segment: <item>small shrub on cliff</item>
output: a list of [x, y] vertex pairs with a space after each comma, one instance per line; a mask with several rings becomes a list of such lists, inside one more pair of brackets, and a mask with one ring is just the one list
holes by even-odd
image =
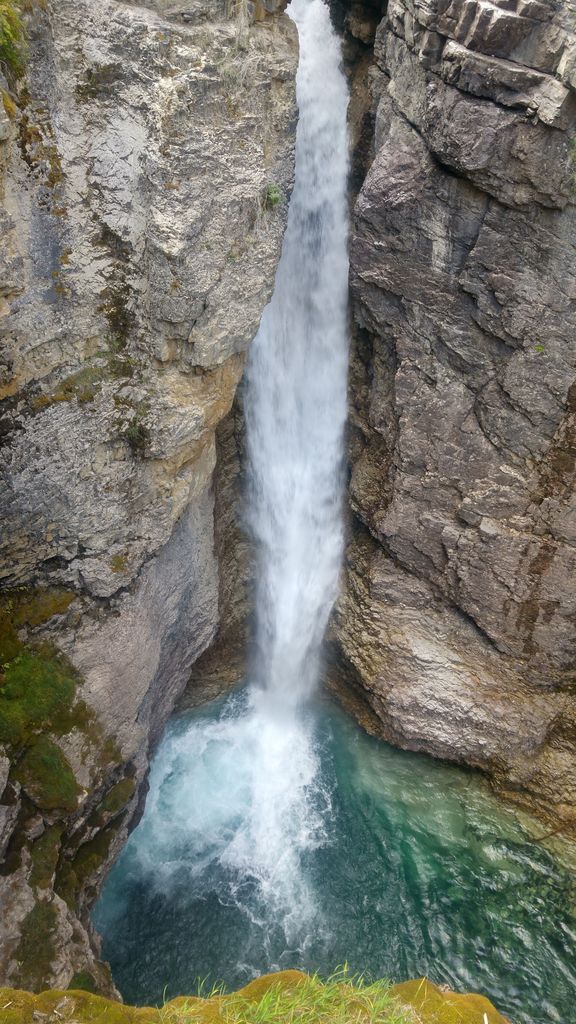
[[280, 203], [282, 199], [282, 192], [279, 186], [273, 183], [269, 183], [266, 189], [265, 200], [265, 207], [268, 209], [272, 209]]
[[143, 454], [147, 449], [150, 439], [150, 431], [136, 414], [127, 426], [124, 435], [125, 440], [127, 441], [133, 454]]
[[0, 64], [7, 77], [17, 78], [23, 73], [23, 67], [24, 33], [19, 5], [10, 0], [0, 0]]

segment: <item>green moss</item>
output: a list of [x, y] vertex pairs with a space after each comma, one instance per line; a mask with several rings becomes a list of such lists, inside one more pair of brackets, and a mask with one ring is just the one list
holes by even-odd
[[87, 970], [83, 970], [75, 973], [72, 978], [68, 987], [71, 990], [82, 990], [94, 994], [98, 994], [98, 986], [96, 981], [92, 974]]
[[25, 588], [4, 593], [0, 602], [0, 665], [4, 664], [16, 656], [23, 648], [17, 637], [17, 630], [24, 626], [36, 627], [58, 615], [64, 614], [76, 596], [74, 592], [61, 588], [38, 589], [30, 590]]
[[20, 6], [12, 0], [0, 0], [0, 63], [5, 71], [14, 79], [22, 75], [24, 68], [24, 30], [22, 22]]
[[30, 876], [30, 884], [37, 888], [48, 888], [54, 876], [60, 852], [61, 845], [62, 827], [55, 825], [46, 830], [33, 845], [31, 849], [32, 866]]
[[29, 741], [40, 728], [63, 735], [73, 727], [72, 705], [78, 679], [77, 674], [66, 658], [49, 645], [44, 645], [35, 650], [21, 650], [5, 668], [0, 678], [0, 742], [14, 746], [19, 746]]
[[31, 402], [32, 408], [36, 411], [41, 411], [56, 404], [74, 401], [81, 403], [92, 401], [96, 396], [104, 379], [108, 376], [105, 366], [87, 366], [61, 381], [53, 392], [36, 396]]
[[506, 1020], [485, 997], [477, 994], [461, 994], [443, 991], [425, 978], [404, 982], [394, 987], [393, 992], [405, 1005], [414, 1009], [417, 1014], [417, 1019], [426, 1024], [507, 1024]]
[[25, 751], [24, 755], [17, 765], [14, 774], [28, 796], [39, 809], [48, 811], [55, 810], [72, 811], [76, 810], [81, 789], [78, 785], [69, 762], [59, 747], [47, 735], [42, 735]]
[[19, 598], [14, 599], [14, 620], [18, 626], [26, 625], [36, 627], [58, 615], [64, 614], [76, 596], [74, 591], [61, 588], [42, 589], [38, 588], [30, 592], [22, 592]]
[[55, 956], [54, 939], [57, 926], [57, 914], [53, 904], [43, 901], [38, 901], [24, 920], [21, 930], [20, 942], [16, 950], [15, 957], [20, 966], [19, 975], [22, 986], [36, 992], [42, 988], [50, 977], [52, 964]]
[[127, 562], [127, 556], [118, 554], [112, 557], [111, 562], [111, 569], [113, 573], [122, 573], [126, 570]]
[[112, 817], [119, 813], [128, 803], [133, 796], [136, 786], [135, 779], [127, 777], [121, 780], [110, 789], [91, 817], [91, 823], [99, 825], [106, 823]]
[[8, 92], [4, 89], [0, 89], [4, 110], [6, 114], [11, 121], [15, 121], [18, 115], [18, 107]]
[[[68, 991], [67, 1018], [81, 1024], [100, 1022], [108, 1024], [266, 1024], [417, 1024], [507, 1024], [488, 1001], [478, 996], [459, 996], [449, 992], [442, 992], [424, 979], [391, 989], [383, 980], [367, 986], [361, 979], [349, 979], [341, 973], [324, 982], [296, 971], [286, 971], [256, 979], [239, 992], [226, 995], [218, 994], [207, 998], [179, 997], [159, 1009], [142, 1007], [138, 1008], [122, 1005], [84, 991]], [[8, 989], [0, 989], [0, 1005], [14, 1007], [19, 1016], [12, 1018], [20, 1024], [32, 1023], [34, 1011], [50, 1017], [65, 994], [59, 991], [43, 992], [38, 997]], [[429, 1007], [421, 997], [423, 990], [435, 998]], [[458, 1016], [448, 1015], [458, 1005]], [[418, 1004], [418, 1012], [413, 1011], [414, 998]], [[399, 989], [407, 990], [405, 996], [399, 996]]]
[[56, 878], [55, 889], [59, 895], [63, 898], [71, 909], [75, 909], [77, 898], [80, 892], [97, 872], [107, 859], [112, 841], [122, 824], [118, 822], [103, 829], [91, 840], [80, 847], [71, 861], [64, 862], [60, 867]]

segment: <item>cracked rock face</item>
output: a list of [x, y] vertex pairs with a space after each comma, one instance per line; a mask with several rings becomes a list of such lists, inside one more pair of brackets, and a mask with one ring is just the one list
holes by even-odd
[[[56, 613], [18, 620], [19, 643], [49, 640], [75, 667], [82, 725], [52, 736], [77, 781], [76, 811], [40, 808], [13, 777], [36, 732], [26, 733], [1, 756], [0, 845], [6, 852], [8, 877], [1, 880], [0, 970], [3, 983], [66, 987], [75, 971], [90, 970], [100, 987], [111, 987], [95, 958], [86, 915], [108, 864], [126, 837], [151, 749], [189, 677], [191, 665], [212, 641], [219, 624], [219, 578], [214, 546], [213, 474], [216, 458], [215, 431], [232, 406], [245, 355], [273, 286], [293, 173], [297, 44], [295, 28], [275, 4], [178, 3], [168, 0], [141, 3], [106, 0], [48, 0], [29, 14], [29, 62], [25, 82], [10, 86], [19, 106], [0, 123], [0, 389], [1, 407], [0, 567], [5, 615], [30, 592], [68, 595]], [[43, 974], [25, 964], [25, 932], [36, 925], [36, 913], [54, 950]], [[284, 197], [278, 205], [267, 201], [271, 185]]]
[[564, 827], [576, 826], [576, 779], [573, 768], [576, 745], [576, 490], [576, 291], [576, 172], [572, 148], [576, 127], [576, 44], [573, 3], [391, 0], [376, 33], [372, 77], [375, 128], [372, 160], [354, 210], [350, 263], [356, 334], [352, 365], [351, 501], [356, 525], [348, 556], [348, 584], [336, 614], [341, 664], [348, 666], [382, 721], [384, 734], [398, 744], [481, 767], [510, 795]]

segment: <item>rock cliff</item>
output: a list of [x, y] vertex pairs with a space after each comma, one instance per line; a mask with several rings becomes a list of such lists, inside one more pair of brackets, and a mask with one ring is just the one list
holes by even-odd
[[101, 990], [113, 990], [104, 968], [96, 962], [87, 913], [107, 865], [124, 840], [138, 807], [149, 754], [189, 676], [192, 663], [211, 643], [219, 624], [219, 573], [214, 547], [213, 472], [216, 460], [216, 430], [230, 412], [246, 351], [272, 289], [293, 173], [297, 41], [294, 26], [273, 2], [227, 6], [218, 0], [123, 2], [119, 0], [39, 0], [26, 5], [29, 40], [25, 81], [4, 80], [0, 119], [0, 332], [1, 461], [0, 622], [0, 852], [5, 855], [0, 888], [0, 974], [4, 982], [32, 988], [69, 985], [75, 972], [89, 972]]
[[[501, 791], [562, 827], [576, 828], [576, 493], [574, 488], [576, 457], [576, 160], [576, 4], [551, 0], [391, 0], [376, 32], [370, 69], [355, 79], [355, 96], [369, 82], [373, 108], [362, 107], [363, 124], [374, 126], [369, 168], [354, 207], [351, 247], [351, 283], [355, 333], [351, 377], [350, 498], [353, 514], [344, 592], [337, 609], [335, 629], [338, 671], [353, 679], [379, 717], [381, 734], [396, 744], [485, 769]], [[358, 3], [345, 13], [349, 37], [365, 50], [375, 11]]]

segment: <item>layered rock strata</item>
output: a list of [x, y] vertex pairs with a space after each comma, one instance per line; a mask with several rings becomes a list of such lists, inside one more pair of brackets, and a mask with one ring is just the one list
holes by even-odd
[[168, 0], [139, 3], [104, 0], [51, 0], [30, 6], [27, 81], [4, 84], [4, 108], [0, 104], [1, 230], [1, 533], [0, 844], [4, 859], [0, 884], [0, 978], [24, 987], [67, 986], [77, 975], [111, 991], [105, 970], [96, 962], [87, 911], [137, 811], [150, 752], [188, 678], [193, 661], [208, 647], [219, 625], [219, 570], [215, 551], [213, 478], [217, 430], [232, 406], [246, 351], [272, 289], [293, 173], [297, 44], [294, 26], [273, 4], [178, 3]]
[[391, 1], [376, 33], [371, 80], [375, 129], [371, 163], [354, 208], [351, 248], [351, 280], [355, 333], [351, 386], [352, 535], [347, 554], [347, 580], [334, 625], [341, 671], [351, 674], [380, 718], [382, 735], [399, 745], [480, 767], [510, 796], [562, 827], [576, 827], [576, 492], [576, 292], [576, 162], [576, 48], [574, 4], [531, 0]]

